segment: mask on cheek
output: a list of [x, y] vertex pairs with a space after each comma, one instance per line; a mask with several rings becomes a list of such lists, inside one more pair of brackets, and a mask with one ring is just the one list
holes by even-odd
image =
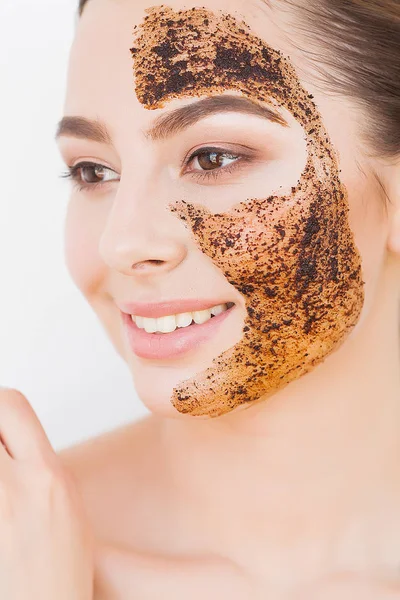
[[221, 94], [229, 90], [235, 90], [255, 101], [281, 106], [290, 111], [303, 127], [307, 141], [307, 162], [297, 186], [293, 187], [290, 195], [245, 199], [228, 212], [215, 214], [203, 206], [179, 200], [171, 204], [170, 209], [190, 230], [202, 252], [209, 256], [231, 284], [245, 297], [247, 313], [241, 342], [215, 359], [207, 370], [180, 384], [173, 392], [172, 403], [179, 412], [194, 415], [220, 416], [241, 405], [264, 399], [311, 370], [344, 341], [359, 319], [364, 301], [361, 261], [348, 220], [348, 202], [346, 189], [340, 180], [336, 155], [311, 95], [302, 87], [290, 61], [253, 34], [248, 26], [230, 15], [198, 8], [176, 12], [165, 6], [149, 8], [143, 23], [135, 29], [135, 43], [132, 49], [137, 97], [147, 110], [161, 108], [168, 101], [178, 98]]

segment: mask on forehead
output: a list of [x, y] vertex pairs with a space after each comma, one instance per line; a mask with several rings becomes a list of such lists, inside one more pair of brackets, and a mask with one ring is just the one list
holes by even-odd
[[245, 198], [226, 213], [213, 213], [202, 205], [177, 199], [168, 207], [191, 231], [198, 246], [224, 274], [227, 279], [245, 298], [247, 312], [241, 341], [215, 359], [208, 369], [181, 383], [173, 392], [172, 403], [179, 412], [194, 415], [220, 416], [241, 405], [264, 399], [314, 368], [344, 341], [359, 319], [364, 301], [361, 261], [348, 220], [348, 202], [346, 189], [340, 180], [336, 156], [312, 97], [301, 85], [290, 61], [253, 34], [247, 25], [228, 14], [216, 13], [200, 8], [176, 12], [165, 5], [148, 9], [143, 23], [135, 28], [133, 53], [136, 96], [146, 109], [160, 109], [169, 101], [178, 98], [220, 94], [232, 89], [256, 101], [283, 107], [290, 111], [303, 127], [307, 141], [307, 162], [299, 181], [289, 195], [271, 195], [265, 198]]

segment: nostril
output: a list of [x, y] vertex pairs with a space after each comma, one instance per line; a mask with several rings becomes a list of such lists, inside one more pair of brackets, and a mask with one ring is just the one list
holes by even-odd
[[146, 269], [150, 266], [158, 266], [162, 265], [166, 262], [162, 260], [151, 259], [147, 259], [149, 260], [139, 262], [133, 265], [132, 264], [132, 268], [137, 270]]

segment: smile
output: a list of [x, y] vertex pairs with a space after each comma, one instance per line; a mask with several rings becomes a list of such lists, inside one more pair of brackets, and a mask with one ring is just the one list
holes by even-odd
[[200, 344], [209, 340], [215, 335], [222, 324], [231, 314], [236, 305], [231, 302], [214, 306], [210, 308], [197, 311], [179, 313], [175, 315], [166, 315], [155, 318], [137, 316], [121, 312], [125, 335], [131, 349], [137, 357], [149, 359], [171, 359], [198, 348]]
[[158, 318], [153, 318], [131, 315], [133, 321], [139, 329], [143, 329], [148, 333], [159, 333], [166, 334], [174, 332], [177, 328], [186, 328], [193, 324], [201, 325], [213, 318], [227, 311], [234, 304], [230, 303], [225, 304], [219, 304], [209, 309], [190, 312], [186, 312], [174, 315], [169, 315]]

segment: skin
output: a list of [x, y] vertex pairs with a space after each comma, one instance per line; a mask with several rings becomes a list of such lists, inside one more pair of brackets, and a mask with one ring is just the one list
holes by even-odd
[[[314, 97], [311, 121], [279, 104], [289, 127], [239, 113], [214, 116], [167, 140], [151, 141], [143, 135], [157, 117], [173, 107], [189, 103], [204, 92], [200, 79], [190, 97], [152, 98], [143, 103], [145, 88], [133, 75], [134, 25], [139, 31], [150, 2], [91, 0], [79, 22], [70, 58], [65, 114], [103, 119], [112, 134], [112, 145], [65, 136], [58, 141], [66, 165], [88, 159], [108, 167], [115, 180], [92, 192], [71, 192], [66, 225], [66, 259], [72, 278], [101, 321], [116, 350], [127, 364], [139, 395], [153, 414], [141, 424], [132, 428], [87, 467], [82, 488], [103, 534], [106, 520], [108, 538], [131, 549], [130, 559], [118, 557], [108, 572], [122, 593], [129, 593], [140, 576], [145, 590], [154, 580], [132, 550], [163, 556], [206, 557], [219, 574], [212, 587], [245, 584], [264, 597], [266, 590], [284, 594], [344, 571], [363, 579], [397, 573], [400, 555], [399, 388], [398, 308], [400, 272], [399, 164], [373, 158], [361, 135], [366, 117], [352, 100], [327, 94], [315, 84], [311, 63], [290, 43], [294, 30], [287, 16], [256, 4], [218, 0], [203, 4], [205, 10], [241, 17], [272, 55], [283, 53], [286, 75]], [[214, 339], [176, 361], [146, 361], [133, 356], [125, 342], [115, 301], [157, 301], [176, 298], [209, 297], [211, 292], [216, 299], [234, 302], [237, 306]], [[317, 188], [325, 190], [317, 216], [320, 226], [325, 214], [330, 222], [326, 233], [320, 229], [313, 238], [323, 250], [327, 235], [338, 232], [329, 247], [341, 257], [338, 283], [332, 279], [320, 253], [316, 252], [317, 278], [284, 294], [279, 285], [276, 300], [244, 291], [244, 272], [235, 252], [241, 250], [247, 263], [276, 275], [279, 257], [283, 256], [280, 284], [293, 283], [290, 267], [296, 267], [285, 240], [293, 236], [293, 248], [301, 248]], [[264, 317], [268, 307], [275, 318], [293, 307], [297, 292], [301, 291], [296, 321], [268, 340], [277, 340], [277, 356], [260, 352], [258, 367], [272, 366], [246, 388], [244, 404], [233, 385], [239, 375], [246, 383], [257, 367], [240, 370], [236, 358], [248, 351], [258, 334], [264, 350], [268, 334], [260, 335], [258, 320], [251, 320], [248, 310], [258, 303]], [[256, 160], [216, 181], [199, 183], [191, 171], [180, 172], [181, 161], [192, 149], [217, 143], [239, 153], [238, 144], [253, 147]], [[228, 271], [219, 236], [214, 252], [205, 241], [218, 213], [232, 235], [243, 219], [249, 235], [227, 251], [234, 273]], [[179, 558], [170, 598], [187, 597], [194, 581], [202, 581], [202, 561], [190, 567]], [[308, 195], [290, 195], [323, 145], [325, 166], [331, 151], [327, 177], [313, 178]], [[211, 374], [213, 390], [233, 390], [228, 405], [191, 392], [193, 382], [204, 382], [204, 374]], [[318, 286], [317, 307], [327, 317], [306, 325], [304, 303]], [[262, 229], [271, 252], [257, 261], [254, 238]], [[269, 197], [277, 211], [254, 218], [252, 199], [259, 199], [263, 210]], [[386, 211], [374, 173], [378, 173], [392, 201]], [[195, 3], [169, 2], [175, 20], [178, 11], [191, 9]], [[334, 190], [340, 211], [330, 211], [326, 198]], [[219, 367], [229, 357], [230, 363], [223, 381], [216, 381]], [[170, 571], [151, 563], [162, 585]], [[271, 224], [284, 225], [287, 237], [279, 239]], [[283, 371], [285, 355], [299, 375]], [[204, 227], [194, 231], [193, 218], [202, 215]], [[310, 134], [312, 120], [318, 123], [318, 135]], [[313, 352], [308, 363], [304, 354], [311, 345]], [[242, 80], [233, 91], [244, 94]], [[281, 388], [276, 381], [283, 373], [285, 380]], [[266, 388], [268, 401], [260, 393]]]
[[93, 600], [94, 538], [75, 483], [55, 453], [35, 413], [26, 398], [20, 392], [0, 387], [0, 532], [0, 597], [12, 600], [53, 600], [57, 598], [61, 600]]
[[135, 61], [136, 95], [145, 108], [155, 110], [174, 98], [224, 93], [228, 89], [236, 90], [259, 102], [274, 102], [290, 111], [304, 129], [308, 147], [306, 165], [297, 185], [289, 195], [271, 195], [266, 198], [245, 199], [227, 212], [214, 212], [200, 202], [177, 200], [171, 207], [192, 232], [202, 252], [209, 256], [231, 284], [244, 296], [247, 314], [244, 324], [242, 340], [232, 349], [213, 360], [211, 367], [173, 390], [173, 404], [179, 412], [195, 415], [220, 416], [242, 404], [263, 400], [316, 366], [345, 339], [358, 320], [364, 300], [361, 260], [349, 227], [347, 191], [340, 179], [335, 152], [313, 101], [301, 85], [290, 62], [251, 33], [245, 24], [226, 14], [219, 14], [203, 9], [174, 12], [171, 8], [152, 8], [136, 34], [136, 43], [131, 51]]

